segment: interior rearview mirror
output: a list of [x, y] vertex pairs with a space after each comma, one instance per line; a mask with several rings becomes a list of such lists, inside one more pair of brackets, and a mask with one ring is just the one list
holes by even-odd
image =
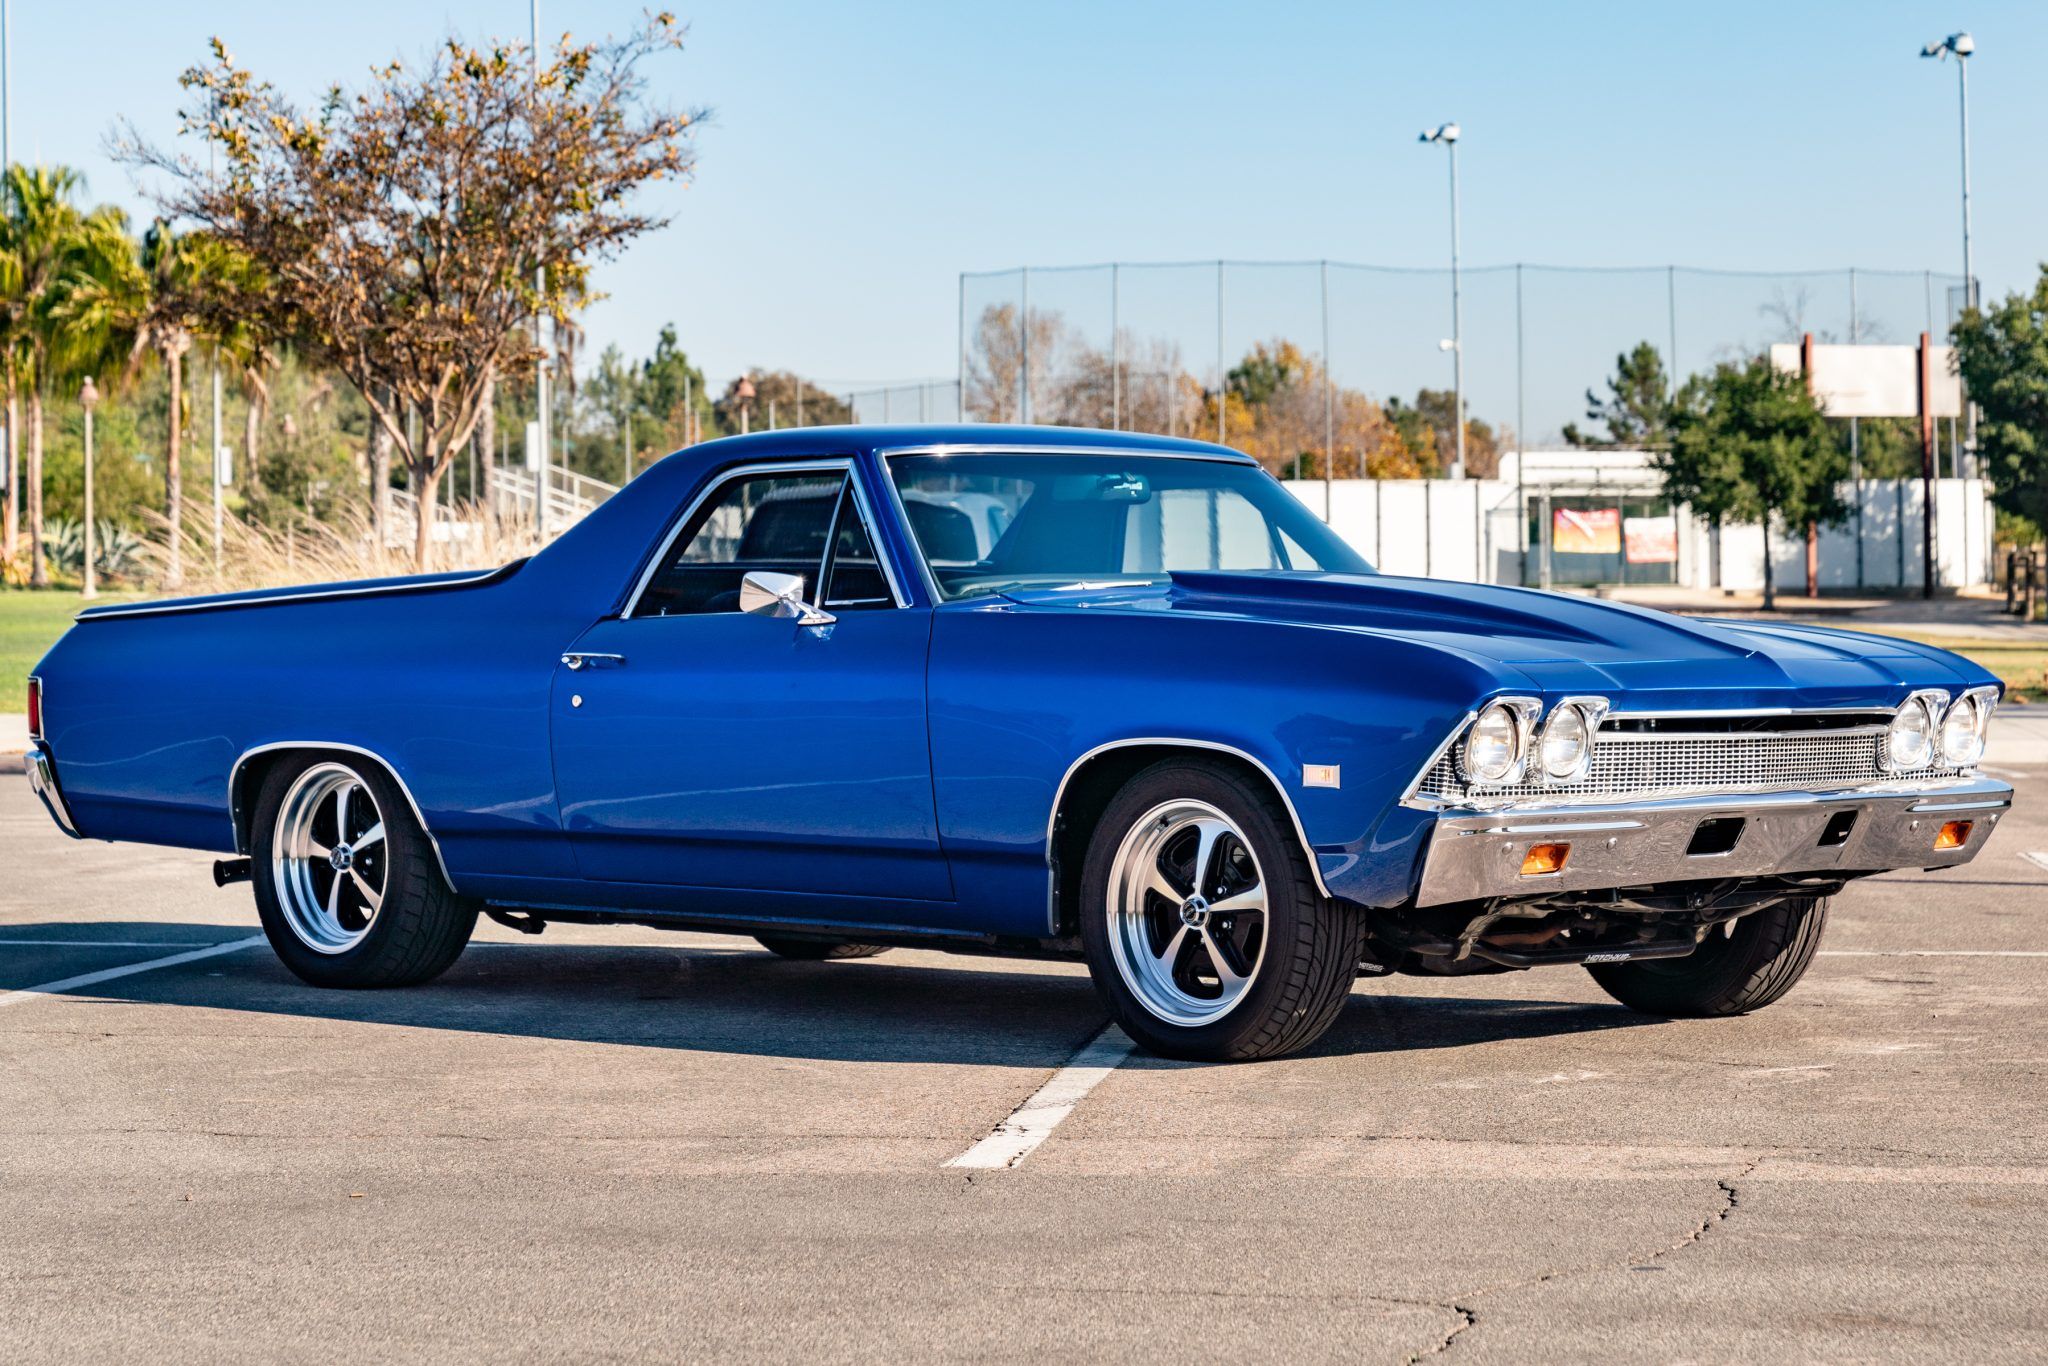
[[744, 613], [794, 620], [805, 627], [831, 625], [837, 618], [804, 600], [804, 578], [800, 575], [769, 571], [749, 571], [743, 575], [740, 591], [740, 608]]

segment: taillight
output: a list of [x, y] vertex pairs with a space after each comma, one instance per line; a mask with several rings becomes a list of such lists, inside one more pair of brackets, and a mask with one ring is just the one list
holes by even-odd
[[30, 739], [43, 739], [42, 696], [42, 686], [39, 679], [32, 677], [28, 680], [27, 695], [27, 728]]

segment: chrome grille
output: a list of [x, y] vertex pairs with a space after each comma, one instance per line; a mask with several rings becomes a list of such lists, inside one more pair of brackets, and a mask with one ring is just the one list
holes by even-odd
[[[1533, 776], [1512, 785], [1468, 788], [1458, 772], [1456, 743], [1423, 775], [1416, 796], [1451, 803], [1475, 800], [1486, 803], [1533, 798], [1561, 801], [1718, 792], [1761, 792], [1855, 787], [1889, 778], [1878, 762], [1885, 728], [1858, 724], [1841, 728], [1770, 734], [1617, 733], [1604, 726], [1598, 735], [1590, 774], [1580, 783], [1549, 787]], [[1915, 777], [1939, 777], [1957, 770], [1939, 767], [1915, 773]]]

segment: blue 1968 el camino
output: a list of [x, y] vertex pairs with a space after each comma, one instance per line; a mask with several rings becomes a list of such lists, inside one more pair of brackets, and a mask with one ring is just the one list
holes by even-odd
[[31, 679], [31, 780], [67, 833], [222, 852], [217, 878], [251, 877], [264, 930], [289, 969], [322, 987], [390, 986], [430, 980], [458, 957], [480, 912], [533, 932], [550, 922], [623, 922], [748, 934], [788, 958], [861, 958], [893, 945], [1084, 957], [1108, 1009], [1145, 1046], [1177, 1057], [1256, 1058], [1302, 1049], [1328, 1027], [1359, 973], [1459, 974], [1578, 963], [1625, 1005], [1661, 1015], [1733, 1015], [1776, 1000], [1812, 962], [1832, 893], [1875, 871], [1965, 864], [1985, 845], [2013, 793], [1976, 770], [2000, 687], [1983, 669], [1939, 649], [1828, 629], [1691, 620], [1564, 595], [1380, 575], [1251, 461], [1217, 445], [1095, 431], [977, 427], [811, 428], [717, 441], [668, 457], [531, 560], [500, 569], [88, 609]]

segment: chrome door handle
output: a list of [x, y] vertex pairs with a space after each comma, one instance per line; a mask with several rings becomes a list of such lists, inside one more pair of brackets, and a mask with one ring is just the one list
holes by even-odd
[[579, 671], [586, 668], [611, 667], [623, 666], [626, 660], [624, 655], [612, 653], [564, 652], [560, 658], [562, 664], [572, 671]]

